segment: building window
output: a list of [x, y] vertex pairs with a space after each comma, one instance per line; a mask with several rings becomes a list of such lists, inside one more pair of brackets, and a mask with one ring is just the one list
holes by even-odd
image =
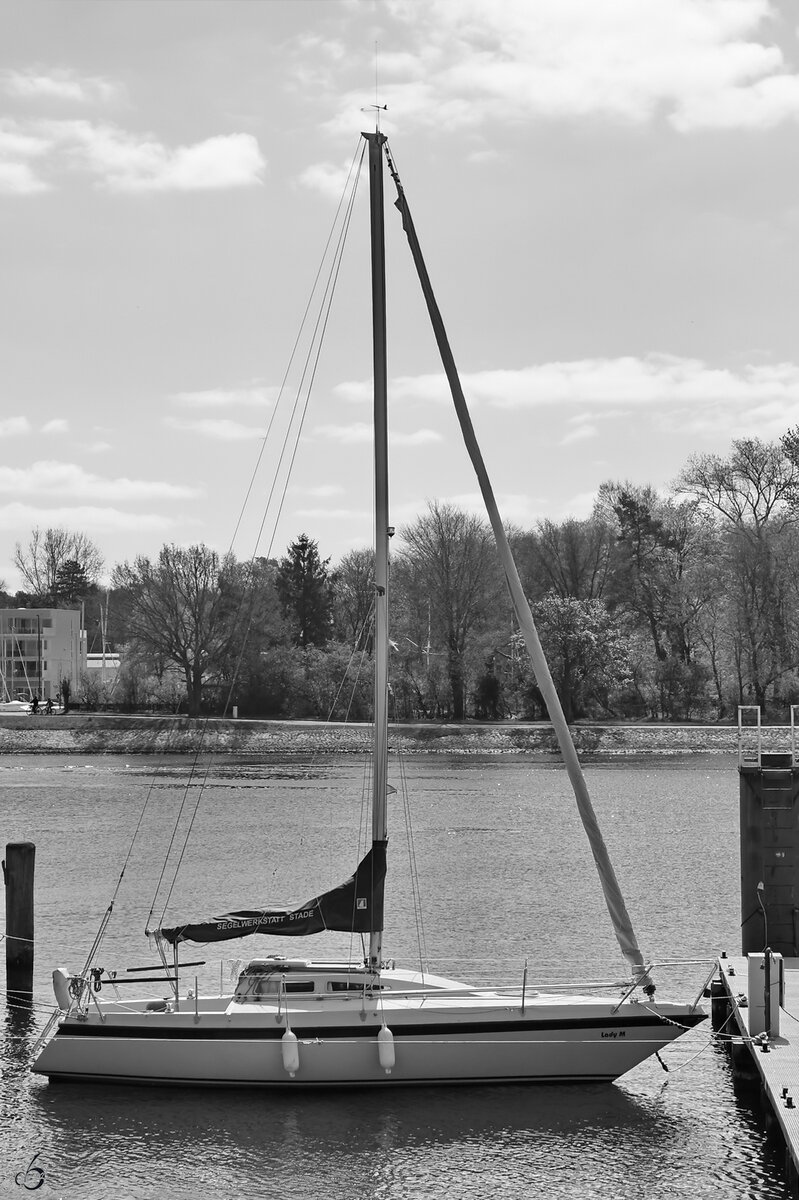
[[34, 634], [38, 631], [36, 622], [27, 618], [13, 618], [10, 623], [11, 629], [18, 633], [25, 634]]

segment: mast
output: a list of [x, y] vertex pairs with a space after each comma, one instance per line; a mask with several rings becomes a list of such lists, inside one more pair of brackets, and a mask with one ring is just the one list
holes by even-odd
[[[372, 843], [384, 843], [387, 835], [386, 800], [387, 796], [388, 686], [388, 558], [389, 554], [387, 392], [385, 256], [382, 152], [386, 137], [378, 131], [362, 134], [368, 143], [369, 154], [374, 400], [373, 425], [374, 429], [375, 549], [374, 739], [372, 793]], [[368, 966], [376, 972], [381, 966], [382, 930], [370, 933]]]

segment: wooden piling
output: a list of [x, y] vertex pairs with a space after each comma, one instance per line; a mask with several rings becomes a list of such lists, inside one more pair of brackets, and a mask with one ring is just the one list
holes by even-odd
[[758, 1086], [759, 1078], [756, 1066], [753, 1062], [751, 1052], [747, 1043], [743, 1038], [735, 1036], [730, 1038], [729, 1045], [733, 1078], [734, 1085], [742, 1090], [754, 1089]]
[[6, 857], [2, 864], [5, 887], [6, 909], [6, 975], [9, 1000], [17, 1004], [31, 1004], [33, 991], [34, 942], [34, 889], [35, 845], [30, 842], [6, 844]]
[[725, 988], [720, 980], [716, 980], [711, 985], [711, 1022], [713, 1030], [731, 1032], [729, 1028], [725, 1030], [730, 1020], [732, 1010], [730, 1000]]

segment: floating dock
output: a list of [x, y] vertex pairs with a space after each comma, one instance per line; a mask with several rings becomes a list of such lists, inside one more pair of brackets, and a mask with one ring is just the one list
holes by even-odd
[[785, 1172], [791, 1196], [799, 1197], [799, 706], [791, 705], [789, 735], [778, 748], [772, 738], [765, 740], [759, 707], [741, 706], [738, 711], [738, 758], [740, 791], [741, 957], [717, 959], [718, 974], [711, 987], [713, 1026], [730, 1051], [733, 1073], [739, 1084], [758, 1087], [767, 1128], [782, 1135], [785, 1147]]
[[[766, 988], [764, 964], [765, 955], [718, 959], [719, 977], [712, 990], [712, 1018], [714, 1030], [731, 1035], [729, 1043], [734, 1075], [739, 1082], [760, 1087], [767, 1125], [774, 1121], [780, 1130], [785, 1144], [785, 1172], [791, 1196], [799, 1196], [799, 958], [782, 959], [773, 955], [770, 986]], [[767, 990], [771, 1001], [768, 1008], [765, 1001]]]

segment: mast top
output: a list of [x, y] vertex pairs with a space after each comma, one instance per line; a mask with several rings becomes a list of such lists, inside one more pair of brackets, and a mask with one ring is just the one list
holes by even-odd
[[[383, 142], [386, 140], [385, 135], [381, 135], [380, 126], [380, 113], [387, 111], [387, 105], [382, 105], [375, 103], [361, 108], [362, 112], [375, 112], [375, 134], [382, 137]], [[371, 135], [364, 133], [363, 137], [370, 137]]]

